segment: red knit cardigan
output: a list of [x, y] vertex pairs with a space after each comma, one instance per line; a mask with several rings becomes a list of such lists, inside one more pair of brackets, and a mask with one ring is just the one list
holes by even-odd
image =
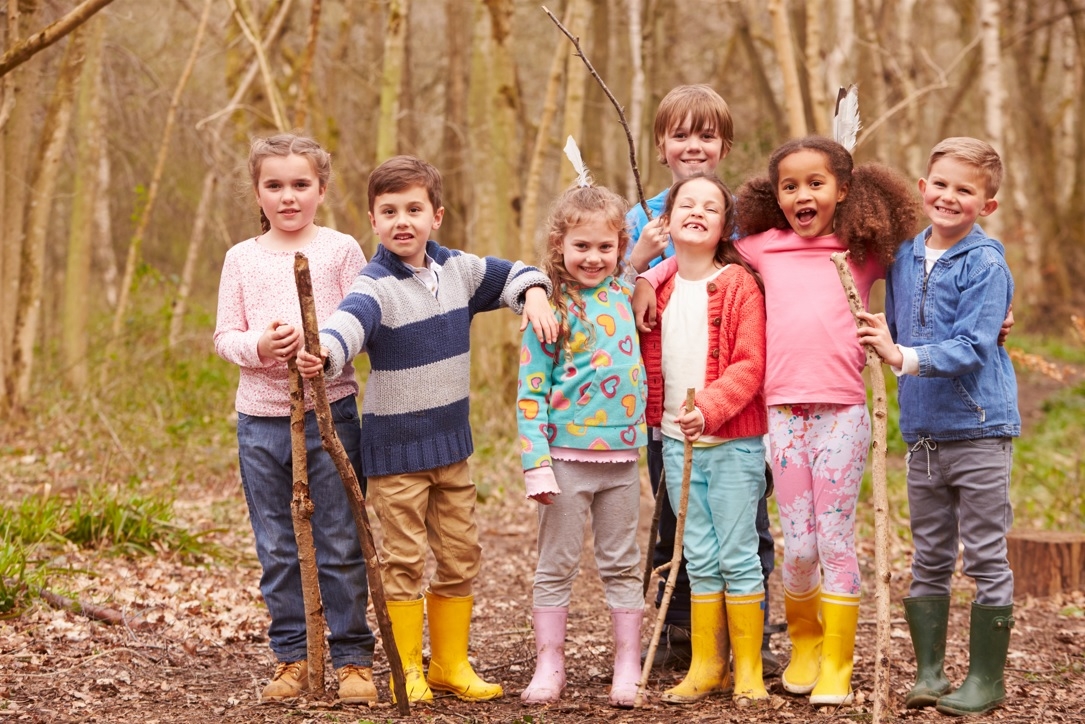
[[[707, 285], [708, 299], [709, 345], [704, 386], [696, 393], [695, 404], [705, 419], [704, 434], [733, 439], [767, 434], [767, 413], [763, 389], [766, 353], [764, 297], [752, 275], [739, 265], [730, 265]], [[659, 427], [663, 413], [662, 336], [661, 323], [640, 339], [647, 375], [648, 395], [646, 417], [648, 425]], [[660, 321], [675, 287], [673, 277], [657, 288], [657, 313]]]

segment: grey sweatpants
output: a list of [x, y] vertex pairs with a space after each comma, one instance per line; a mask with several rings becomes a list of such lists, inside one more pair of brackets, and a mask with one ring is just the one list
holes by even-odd
[[1006, 534], [1014, 520], [1009, 497], [1009, 484], [1012, 459], [1012, 438], [996, 438], [936, 442], [925, 438], [912, 446], [907, 458], [907, 482], [914, 552], [910, 596], [949, 595], [960, 542], [963, 542], [963, 572], [975, 580], [977, 588], [976, 601], [984, 605], [1001, 606], [1013, 603], [1013, 575], [1007, 559]]
[[640, 486], [637, 462], [619, 463], [570, 462], [554, 459], [553, 464], [555, 477], [561, 490], [550, 505], [539, 505], [538, 561], [534, 584], [534, 607], [564, 607], [569, 605], [573, 583], [578, 573], [584, 538], [584, 527], [590, 513], [594, 542], [595, 558], [609, 608], [638, 609], [644, 607], [639, 549], [636, 538], [639, 515]]

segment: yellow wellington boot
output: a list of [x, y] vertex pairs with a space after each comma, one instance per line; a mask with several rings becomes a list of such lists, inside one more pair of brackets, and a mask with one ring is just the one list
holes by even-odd
[[790, 662], [783, 673], [781, 679], [785, 691], [794, 694], [810, 694], [818, 680], [823, 639], [823, 629], [820, 612], [821, 592], [820, 586], [806, 593], [794, 593], [785, 589], [784, 594], [787, 630], [792, 646]]
[[[432, 703], [433, 696], [424, 676], [422, 648], [424, 609], [424, 601], [420, 598], [412, 601], [387, 601], [387, 607], [394, 637], [405, 673], [407, 694], [410, 703]], [[392, 701], [396, 702], [394, 688], [390, 680], [389, 687], [392, 691]]]
[[763, 591], [758, 593], [738, 595], [726, 595], [726, 613], [731, 645], [734, 655], [734, 686], [733, 699], [737, 702], [765, 699], [769, 696], [764, 685], [761, 652], [764, 624], [763, 608], [765, 597]]
[[714, 693], [729, 693], [731, 689], [729, 665], [730, 647], [723, 592], [691, 595], [691, 639], [692, 658], [688, 673], [679, 684], [663, 693], [661, 698], [664, 702], [684, 704], [698, 701]]
[[451, 692], [459, 699], [467, 701], [486, 701], [501, 697], [504, 691], [500, 685], [484, 681], [473, 670], [467, 656], [473, 597], [443, 597], [427, 591], [425, 595], [429, 622], [431, 657], [427, 680], [432, 689]]
[[810, 696], [810, 703], [814, 705], [830, 705], [835, 706], [849, 704], [854, 700], [850, 682], [853, 669], [854, 648], [859, 612], [860, 596], [856, 595], [823, 592], [821, 597], [822, 615], [824, 623], [824, 638], [820, 676]]

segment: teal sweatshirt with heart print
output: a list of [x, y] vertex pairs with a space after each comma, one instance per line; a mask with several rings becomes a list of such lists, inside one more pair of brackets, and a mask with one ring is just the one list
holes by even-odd
[[644, 415], [647, 396], [646, 377], [631, 309], [631, 288], [613, 277], [609, 277], [596, 288], [580, 290], [582, 308], [565, 288], [561, 290], [569, 311], [568, 351], [540, 342], [530, 327], [525, 332], [521, 349], [518, 387], [517, 416], [524, 471], [551, 465], [551, 447], [598, 451], [629, 450], [647, 445], [647, 432]]

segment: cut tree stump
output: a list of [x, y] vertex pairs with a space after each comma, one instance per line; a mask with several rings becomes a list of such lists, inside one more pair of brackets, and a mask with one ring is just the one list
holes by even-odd
[[1014, 587], [1016, 595], [1048, 596], [1060, 592], [1085, 588], [1085, 533], [1049, 531], [1010, 531], [1007, 535], [1009, 564], [1014, 574]]

